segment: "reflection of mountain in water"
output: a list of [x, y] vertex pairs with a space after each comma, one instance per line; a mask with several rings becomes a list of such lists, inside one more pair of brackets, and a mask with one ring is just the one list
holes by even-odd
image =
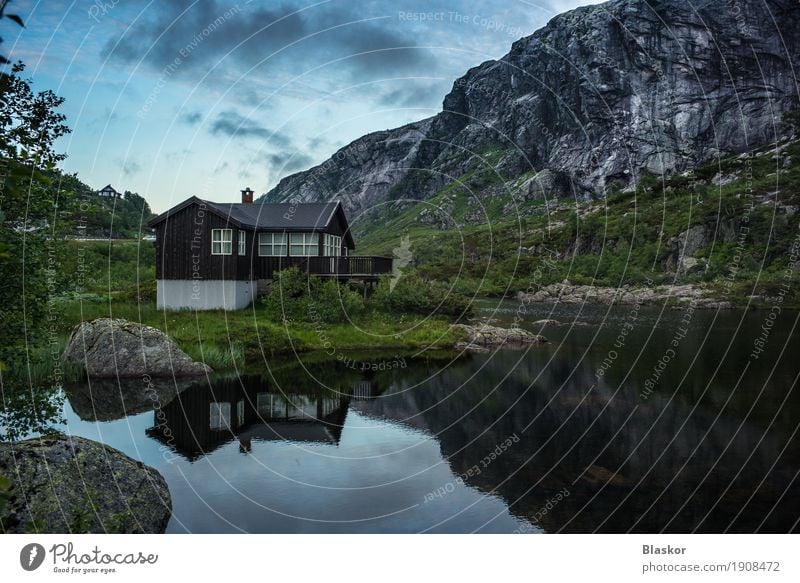
[[[731, 412], [691, 403], [654, 396], [643, 402], [633, 388], [622, 388], [617, 394], [604, 384], [593, 386], [596, 381], [589, 366], [569, 367], [547, 362], [549, 354], [529, 354], [521, 363], [517, 353], [504, 352], [463, 361], [415, 387], [413, 370], [404, 383], [391, 386], [378, 400], [350, 405], [359, 412], [395, 420], [434, 432], [455, 473], [463, 474], [477, 463], [482, 472], [466, 480], [473, 486], [502, 495], [516, 515], [537, 519], [547, 531], [713, 531], [791, 531], [800, 515], [800, 486], [794, 480], [797, 467], [786, 460], [800, 459], [797, 440], [790, 441], [788, 432], [764, 429]], [[482, 467], [482, 462], [500, 443], [516, 433], [520, 441]], [[543, 515], [541, 509], [565, 487], [570, 494]], [[496, 385], [482, 379], [501, 379], [510, 370], [508, 378]], [[423, 381], [427, 370], [416, 374]]]
[[249, 451], [254, 442], [279, 440], [338, 444], [347, 412], [348, 403], [353, 399], [372, 399], [377, 389], [377, 383], [361, 380], [339, 390], [302, 390], [293, 388], [291, 393], [282, 391], [259, 376], [243, 376], [238, 378], [218, 379], [211, 386], [201, 383], [181, 393], [170, 403], [154, 413], [154, 423], [147, 433], [190, 459], [194, 459], [234, 440], [239, 440], [241, 451]]

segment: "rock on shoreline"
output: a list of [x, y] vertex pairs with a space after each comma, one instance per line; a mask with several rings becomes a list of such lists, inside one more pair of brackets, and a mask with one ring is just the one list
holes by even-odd
[[9, 533], [22, 533], [32, 530], [48, 533], [164, 533], [171, 514], [172, 502], [167, 483], [159, 472], [104, 444], [79, 437], [55, 435], [13, 443], [0, 443], [0, 473], [12, 481], [11, 495], [0, 521], [0, 530]]
[[690, 284], [680, 285], [665, 285], [637, 288], [625, 286], [620, 288], [585, 285], [573, 285], [566, 282], [541, 287], [533, 293], [519, 292], [516, 299], [524, 303], [572, 303], [609, 304], [614, 303], [623, 305], [663, 303], [671, 299], [677, 301], [679, 305], [690, 305], [694, 308], [707, 309], [731, 309], [735, 307], [732, 302], [709, 297], [706, 291]]
[[490, 347], [503, 347], [547, 343], [547, 338], [519, 328], [504, 328], [483, 324], [472, 325], [456, 324], [455, 327], [464, 330], [467, 335], [467, 341], [456, 343], [455, 348], [461, 350], [468, 350], [478, 352], [487, 352]]
[[198, 376], [213, 372], [208, 365], [194, 361], [175, 344], [164, 332], [152, 327], [122, 319], [102, 318], [91, 321], [83, 322], [73, 331], [63, 355], [64, 359], [83, 364], [89, 376], [95, 378], [116, 378], [149, 376]]

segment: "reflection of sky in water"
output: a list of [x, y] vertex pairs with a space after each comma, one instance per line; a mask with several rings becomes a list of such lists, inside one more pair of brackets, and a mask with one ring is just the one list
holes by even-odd
[[[102, 441], [156, 468], [167, 478], [173, 501], [173, 515], [169, 532], [411, 532], [430, 530], [434, 532], [511, 532], [526, 523], [510, 515], [502, 500], [460, 483], [443, 458], [436, 438], [393, 422], [374, 419], [350, 410], [338, 445], [253, 439], [251, 453], [241, 454], [238, 441], [229, 442], [194, 462], [175, 458], [155, 439], [145, 437], [145, 430], [153, 425], [152, 411], [113, 422], [82, 422], [68, 407], [66, 413], [69, 430], [74, 434]], [[453, 490], [426, 503], [424, 496], [450, 483]]]
[[[313, 373], [344, 388], [360, 387], [350, 395], [310, 390], [283, 398], [261, 377], [213, 378], [214, 387], [193, 386], [162, 406], [180, 454], [167, 448], [153, 431], [153, 411], [110, 422], [81, 422], [69, 405], [65, 410], [69, 432], [105, 442], [163, 472], [173, 496], [172, 532], [415, 532], [428, 530], [450, 532], [532, 530], [516, 517], [526, 517], [550, 532], [658, 532], [663, 529], [673, 532], [783, 532], [795, 528], [799, 513], [796, 459], [800, 448], [797, 429], [800, 393], [796, 392], [798, 338], [793, 331], [797, 313], [787, 311], [770, 335], [776, 349], [756, 361], [747, 361], [753, 343], [737, 329], [758, 331], [764, 313], [697, 311], [682, 342], [653, 392], [644, 397], [641, 390], [681, 324], [682, 311], [643, 307], [616, 358], [600, 379], [597, 374], [631, 308], [592, 307], [584, 320], [580, 305], [561, 312], [560, 320], [592, 324], [547, 328], [551, 343], [526, 350], [505, 350], [455, 360], [409, 360], [409, 367], [363, 378], [363, 373], [322, 367]], [[464, 485], [457, 478], [513, 434], [520, 440]], [[288, 372], [281, 386], [306, 387], [306, 371]], [[570, 493], [546, 514], [540, 511], [564, 488]], [[525, 326], [546, 315], [541, 306], [526, 316]], [[503, 301], [498, 319], [507, 320], [514, 303]], [[113, 415], [113, 398], [103, 399], [102, 413]], [[447, 493], [437, 498], [429, 495], [447, 485]], [[82, 408], [91, 410], [91, 400], [82, 399]], [[728, 348], [727, 341], [739, 334], [740, 339]]]

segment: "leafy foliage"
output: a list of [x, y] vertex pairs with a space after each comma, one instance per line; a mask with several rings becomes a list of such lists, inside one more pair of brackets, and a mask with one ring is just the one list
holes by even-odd
[[0, 281], [0, 303], [2, 307], [3, 341], [0, 351], [0, 366], [21, 370], [28, 346], [36, 342], [44, 320], [48, 294], [53, 285], [51, 260], [55, 253], [56, 226], [69, 197], [62, 197], [55, 179], [58, 173], [51, 170], [55, 163], [66, 156], [53, 151], [53, 141], [68, 132], [63, 115], [54, 111], [64, 100], [49, 91], [34, 95], [28, 82], [18, 75], [24, 67], [17, 63], [10, 74], [0, 73], [0, 96], [5, 106], [0, 113], [0, 172], [4, 177], [0, 197], [0, 263], [3, 272]]
[[53, 151], [54, 140], [72, 131], [63, 123], [66, 119], [65, 115], [56, 112], [57, 108], [63, 104], [64, 98], [58, 96], [50, 90], [34, 93], [31, 88], [31, 81], [24, 79], [20, 76], [25, 67], [20, 61], [13, 65], [11, 74], [0, 73], [0, 96], [4, 105], [0, 112], [0, 155], [44, 169], [54, 168], [56, 163], [65, 159], [67, 155]]
[[285, 320], [332, 323], [345, 322], [363, 312], [365, 306], [361, 295], [345, 284], [341, 284], [334, 280], [326, 280], [316, 277], [309, 277], [296, 268], [289, 268], [278, 273], [271, 287], [262, 300], [266, 315], [273, 323]]
[[[22, 19], [19, 15], [15, 14], [6, 14], [5, 10], [10, 2], [10, 0], [4, 0], [0, 2], [0, 20], [6, 18], [16, 23], [20, 27], [24, 27], [24, 23]], [[7, 64], [10, 62], [8, 58], [3, 55], [0, 55], [0, 65]], [[0, 42], [2, 42], [2, 38], [0, 38]]]
[[60, 391], [51, 387], [34, 386], [28, 390], [19, 390], [3, 391], [0, 412], [0, 441], [15, 441], [26, 438], [33, 433], [46, 434], [55, 432], [53, 426], [64, 422], [61, 416], [64, 400], [64, 394]]
[[468, 298], [461, 294], [452, 290], [444, 283], [433, 281], [426, 281], [416, 274], [410, 274], [399, 278], [393, 289], [390, 281], [384, 280], [380, 282], [370, 301], [371, 307], [376, 310], [384, 310], [396, 313], [411, 313], [423, 315], [444, 315], [458, 317], [470, 314], [470, 303]]
[[[720, 159], [682, 174], [658, 176], [641, 169], [637, 183], [623, 189], [619, 182], [609, 181], [604, 197], [526, 202], [508, 214], [505, 191], [488, 191], [481, 202], [488, 224], [468, 222], [471, 207], [466, 197], [451, 197], [452, 183], [427, 202], [437, 202], [440, 194], [452, 200], [457, 227], [427, 224], [419, 218], [421, 205], [394, 206], [393, 210], [361, 221], [358, 254], [389, 254], [396, 248], [399, 235], [410, 237], [413, 268], [425, 281], [440, 281], [467, 295], [507, 295], [568, 279], [571, 283], [616, 286], [686, 282], [718, 287], [732, 300], [772, 289], [785, 277], [787, 256], [800, 223], [800, 163], [800, 140], [768, 145], [746, 156], [738, 155]], [[701, 230], [708, 244], [692, 252], [700, 265], [690, 271], [679, 270], [680, 248], [692, 228]], [[792, 285], [793, 303], [800, 303], [799, 285]], [[789, 114], [784, 117], [785, 124], [794, 124], [800, 117]], [[797, 271], [790, 281], [800, 283]], [[721, 185], [717, 175], [726, 178]]]
[[6, 505], [10, 497], [11, 481], [6, 477], [0, 474], [0, 516], [2, 516]]

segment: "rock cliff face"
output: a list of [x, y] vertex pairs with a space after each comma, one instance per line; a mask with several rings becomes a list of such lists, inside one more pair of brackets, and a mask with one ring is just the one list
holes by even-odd
[[[458, 177], [477, 201], [509, 188], [523, 198], [603, 192], [612, 180], [626, 186], [645, 169], [655, 173], [676, 173], [723, 154], [745, 151], [781, 137], [781, 114], [798, 108], [798, 90], [794, 72], [800, 63], [800, 6], [792, 0], [618, 0], [567, 12], [552, 19], [544, 28], [514, 43], [505, 58], [480, 64], [455, 81], [439, 115], [397, 129], [369, 134], [345, 147], [320, 166], [286, 178], [264, 197], [269, 201], [293, 200], [301, 202], [341, 198], [351, 216], [391, 201], [390, 211], [434, 195]], [[490, 174], [476, 177], [476, 170], [484, 166]]]

